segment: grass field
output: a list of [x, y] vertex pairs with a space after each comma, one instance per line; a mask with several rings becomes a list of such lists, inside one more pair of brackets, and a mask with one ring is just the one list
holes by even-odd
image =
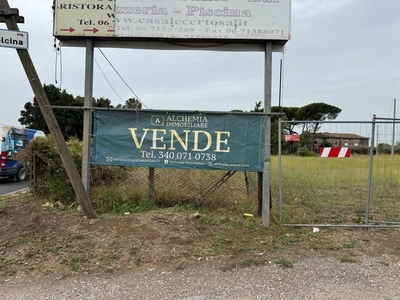
[[[370, 157], [366, 155], [353, 155], [349, 158], [334, 158], [282, 156], [282, 223], [287, 224], [365, 224], [366, 216]], [[149, 202], [149, 168], [131, 168], [126, 173], [125, 179], [111, 184], [93, 186], [92, 191], [92, 199], [98, 213], [113, 212], [120, 213], [126, 211], [132, 212], [151, 209], [153, 204], [159, 207], [184, 206], [200, 207], [221, 215], [235, 215], [240, 216], [244, 213], [257, 214], [257, 173], [237, 172], [217, 189], [199, 202], [199, 196], [226, 174], [226, 171], [211, 171], [164, 169], [155, 169], [154, 176], [155, 203]], [[369, 224], [377, 223], [400, 222], [400, 156], [395, 156], [393, 161], [389, 155], [381, 155], [373, 157], [373, 162], [369, 211]], [[271, 156], [271, 186], [273, 207], [271, 211], [273, 220], [280, 220], [279, 197], [278, 156]]]
[[[345, 224], [364, 223], [366, 215], [369, 166], [369, 155], [354, 155], [349, 158], [330, 158], [312, 157], [282, 156], [282, 222], [294, 224], [312, 224], [316, 223]], [[369, 219], [369, 223], [380, 222], [400, 222], [400, 156], [395, 156], [393, 161], [389, 155], [380, 155], [373, 158]], [[278, 157], [272, 157], [272, 173], [271, 177], [273, 197], [277, 207], [278, 191]]]
[[[93, 166], [91, 173], [91, 200], [95, 209], [98, 214], [111, 213], [137, 212], [175, 206], [206, 210], [220, 216], [241, 217], [246, 213], [257, 215], [258, 193], [258, 173], [235, 172], [232, 177], [226, 178], [227, 170], [165, 169], [155, 169], [152, 174], [149, 168], [129, 167]], [[348, 158], [335, 158], [307, 157], [282, 155], [282, 223], [299, 224], [362, 224], [366, 222], [366, 216], [369, 174], [369, 155], [353, 155]], [[400, 155], [395, 155], [393, 159], [388, 155], [378, 154], [373, 157], [371, 188], [369, 207], [369, 223], [378, 222], [400, 222]], [[46, 154], [51, 164], [43, 163], [42, 167], [37, 167], [36, 181], [34, 187], [37, 195], [53, 202], [61, 201], [67, 208], [77, 206], [76, 197], [59, 158], [48, 139], [40, 141], [45, 144], [40, 152]], [[272, 220], [280, 220], [279, 195], [278, 156], [271, 156]], [[79, 153], [80, 143], [75, 141], [69, 145], [78, 165], [82, 161]], [[207, 193], [208, 189], [218, 186], [212, 193]], [[226, 182], [217, 182], [225, 176]]]

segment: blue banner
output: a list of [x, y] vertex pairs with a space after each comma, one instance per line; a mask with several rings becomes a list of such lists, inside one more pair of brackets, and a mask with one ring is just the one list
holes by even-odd
[[92, 163], [102, 165], [135, 166], [163, 168], [179, 168], [218, 169], [263, 172], [263, 166], [265, 130], [266, 122], [265, 115], [246, 113], [219, 114], [215, 113], [144, 111], [99, 110], [94, 112], [94, 143], [92, 157]]

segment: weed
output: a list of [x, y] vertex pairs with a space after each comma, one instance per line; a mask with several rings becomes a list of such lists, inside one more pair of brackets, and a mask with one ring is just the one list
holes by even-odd
[[103, 257], [110, 259], [117, 259], [119, 257], [118, 254], [114, 253], [109, 253], [107, 254]]
[[275, 265], [276, 264], [283, 268], [293, 268], [293, 263], [290, 261], [284, 259], [280, 259], [280, 260], [275, 261]]
[[77, 256], [72, 256], [71, 259], [72, 262], [75, 263], [84, 263], [88, 261], [88, 258], [86, 256], [80, 255], [75, 255]]
[[233, 220], [233, 218], [231, 217], [225, 216], [221, 216], [217, 218], [217, 222], [219, 225], [224, 224], [228, 224], [232, 222]]
[[6, 206], [6, 204], [4, 203], [0, 203], [0, 212], [1, 214], [4, 210], [5, 212]]
[[341, 247], [332, 245], [328, 247], [329, 250], [336, 251], [341, 249]]
[[230, 271], [238, 268], [238, 265], [233, 263], [230, 264], [226, 265], [225, 265], [220, 268], [221, 271], [224, 272]]
[[340, 262], [343, 263], [355, 263], [358, 261], [354, 259], [349, 257], [342, 257], [341, 259], [340, 257]]
[[8, 276], [14, 276], [17, 272], [15, 269], [11, 269], [7, 271], [6, 274]]
[[140, 267], [143, 263], [142, 259], [140, 258], [138, 258], [134, 260], [134, 264], [138, 267]]
[[360, 224], [364, 224], [365, 222], [365, 216], [362, 216], [360, 215], [356, 218], [352, 218], [352, 221], [355, 223]]
[[201, 231], [205, 229], [206, 228], [204, 224], [197, 222], [195, 223], [194, 224], [194, 228], [198, 231], [200, 232]]
[[398, 256], [400, 256], [400, 247], [395, 248], [391, 253], [390, 251], [390, 254]]
[[20, 258], [7, 258], [7, 259], [2, 256], [0, 256], [0, 269], [2, 269], [2, 268], [14, 265], [20, 265], [24, 263], [25, 261], [24, 259]]
[[72, 263], [70, 266], [71, 270], [75, 272], [77, 272], [79, 269], [79, 264], [75, 263]]
[[290, 237], [287, 236], [285, 237], [281, 240], [281, 244], [285, 246], [288, 246], [292, 244], [292, 241]]
[[265, 260], [248, 259], [243, 261], [238, 264], [241, 268], [244, 268], [254, 266], [258, 266], [263, 265], [265, 264]]
[[342, 244], [342, 247], [345, 248], [349, 249], [350, 248], [354, 248], [356, 244], [356, 242], [350, 242], [352, 243], [348, 243]]
[[139, 249], [140, 248], [136, 246], [132, 246], [129, 250], [129, 254], [132, 255], [136, 255], [138, 253]]
[[232, 263], [225, 265], [222, 268], [221, 266], [221, 271], [225, 272], [227, 271], [236, 270], [239, 268], [246, 268], [250, 267], [255, 266], [265, 265], [266, 260], [247, 259], [249, 260], [245, 260], [238, 263]]

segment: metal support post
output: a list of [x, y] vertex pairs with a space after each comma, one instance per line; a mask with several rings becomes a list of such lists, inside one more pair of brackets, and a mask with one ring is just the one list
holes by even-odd
[[264, 87], [264, 112], [266, 115], [266, 130], [265, 134], [264, 155], [264, 167], [263, 182], [262, 205], [262, 225], [269, 228], [270, 222], [270, 176], [271, 154], [271, 115], [272, 83], [272, 42], [268, 41], [265, 45], [265, 64]]
[[86, 39], [86, 49], [85, 72], [85, 83], [84, 106], [84, 116], [83, 133], [82, 156], [82, 182], [84, 186], [88, 198], [90, 194], [90, 167], [91, 143], [92, 121], [92, 110], [93, 88], [94, 50], [94, 44], [92, 39]]

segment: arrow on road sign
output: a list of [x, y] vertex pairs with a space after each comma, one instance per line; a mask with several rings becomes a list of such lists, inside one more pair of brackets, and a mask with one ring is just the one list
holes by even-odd
[[71, 27], [69, 28], [60, 29], [60, 31], [69, 31], [69, 33], [71, 33], [75, 31], [75, 29]]
[[92, 29], [84, 29], [84, 31], [93, 31], [93, 33], [95, 33], [99, 31], [98, 29], [94, 28]]

